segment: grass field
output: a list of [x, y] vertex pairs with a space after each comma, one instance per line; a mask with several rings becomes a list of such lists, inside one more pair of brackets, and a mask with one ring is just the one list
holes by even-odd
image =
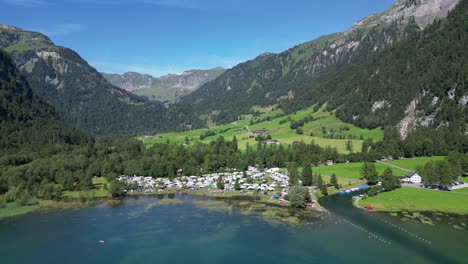
[[466, 193], [468, 196], [468, 188], [461, 188], [463, 189], [458, 189], [452, 191], [455, 193]]
[[441, 160], [445, 158], [444, 156], [434, 156], [430, 157], [426, 157], [410, 158], [385, 162], [387, 163], [410, 170], [416, 170], [417, 167], [425, 164], [429, 161], [434, 161]]
[[440, 212], [460, 214], [468, 214], [468, 195], [439, 191], [411, 188], [405, 188], [403, 187], [390, 192], [385, 192], [373, 197], [368, 198], [359, 202], [359, 206], [372, 205], [376, 211], [387, 211], [392, 212], [405, 210], [412, 211], [417, 211]]
[[[254, 107], [252, 110], [261, 114], [255, 118], [250, 115], [243, 116], [243, 119], [230, 124], [215, 126], [209, 129], [200, 129], [182, 132], [166, 133], [158, 134], [158, 138], [154, 139], [143, 140], [148, 147], [157, 143], [174, 142], [181, 144], [188, 138], [191, 143], [196, 142], [208, 143], [213, 140], [221, 136], [229, 140], [236, 136], [241, 150], [245, 149], [248, 142], [250, 146], [255, 146], [257, 143], [254, 138], [251, 138], [247, 129], [254, 130], [267, 129], [271, 137], [285, 145], [289, 145], [296, 141], [307, 143], [313, 142], [323, 147], [331, 146], [336, 148], [341, 153], [347, 153], [346, 144], [350, 137], [353, 144], [353, 151], [360, 151], [363, 141], [359, 138], [372, 138], [380, 141], [383, 137], [383, 132], [380, 128], [372, 130], [359, 128], [343, 122], [336, 117], [333, 112], [324, 111], [324, 108], [314, 112], [312, 107], [302, 110], [290, 115], [274, 118], [278, 114], [282, 114], [282, 111], [277, 109], [274, 106], [266, 108]], [[295, 129], [290, 128], [291, 121], [283, 122], [288, 119], [295, 120], [300, 120], [309, 116], [313, 116], [315, 120], [305, 123], [302, 129], [305, 134], [297, 134]], [[210, 130], [217, 134], [200, 140], [200, 136]], [[259, 120], [268, 117], [272, 120], [250, 125], [250, 120]], [[347, 131], [338, 132], [334, 132], [333, 139], [327, 137], [330, 137], [329, 131], [339, 131], [344, 127]], [[325, 128], [327, 135], [321, 132]], [[337, 139], [337, 137], [345, 137], [345, 139]]]
[[468, 177], [464, 177], [460, 178], [461, 181], [467, 183], [468, 183]]
[[[330, 175], [334, 173], [339, 177], [354, 179], [360, 179], [360, 169], [363, 165], [362, 161], [357, 163], [337, 164], [332, 166], [314, 167], [312, 171], [326, 175]], [[432, 157], [422, 157], [407, 159], [398, 160], [386, 162], [386, 163], [410, 170], [414, 170], [418, 165], [423, 165], [431, 160], [440, 160], [445, 157], [439, 156], [434, 156]], [[379, 174], [380, 174], [387, 168], [391, 168], [395, 176], [404, 176], [409, 172], [388, 166], [384, 164], [378, 163], [374, 163]]]
[[[109, 197], [109, 192], [104, 187], [105, 184], [108, 185], [108, 183], [106, 179], [101, 177], [94, 177], [92, 180], [94, 187], [92, 191], [94, 195], [95, 198], [98, 198]], [[66, 198], [77, 198], [81, 195], [86, 195], [85, 191], [67, 191], [63, 192], [63, 197]]]

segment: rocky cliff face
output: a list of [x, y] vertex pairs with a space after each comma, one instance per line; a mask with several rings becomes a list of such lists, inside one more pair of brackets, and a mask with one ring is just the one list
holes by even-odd
[[164, 102], [174, 102], [180, 97], [186, 95], [195, 90], [205, 83], [212, 80], [222, 74], [225, 70], [222, 68], [216, 68], [208, 70], [194, 70], [186, 71], [179, 75], [175, 74], [171, 74], [157, 78], [150, 75], [130, 72], [123, 74], [124, 75], [101, 73], [108, 81], [117, 86], [138, 95], [147, 96], [149, 99]]

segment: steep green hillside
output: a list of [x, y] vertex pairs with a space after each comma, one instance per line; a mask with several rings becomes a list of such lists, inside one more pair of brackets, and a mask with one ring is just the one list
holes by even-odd
[[73, 168], [80, 167], [72, 153], [81, 146], [86, 146], [94, 143], [94, 137], [86, 133], [79, 131], [62, 121], [51, 107], [43, 102], [35, 95], [10, 59], [4, 52], [0, 50], [0, 195], [10, 190], [14, 192], [9, 199], [14, 200], [21, 197], [27, 200], [30, 192], [23, 193], [27, 190], [31, 191], [35, 189], [36, 193], [40, 184], [46, 185], [52, 178], [57, 177], [57, 181], [71, 176], [68, 186], [74, 183], [79, 183], [86, 178], [82, 175], [73, 175]]
[[167, 108], [160, 103], [148, 101], [110, 84], [93, 68], [76, 53], [70, 49], [55, 46], [49, 38], [39, 33], [27, 31], [4, 25], [0, 25], [0, 48], [7, 51], [23, 74], [34, 92], [43, 100], [54, 107], [58, 113], [71, 123], [80, 128], [100, 133], [123, 133], [127, 134], [142, 133], [146, 131], [161, 130], [175, 130], [185, 128], [186, 125], [199, 125], [198, 119], [192, 113], [190, 109], [172, 106]]
[[63, 122], [51, 107], [40, 100], [29, 87], [28, 83], [20, 74], [7, 55], [0, 50], [0, 144], [1, 154], [3, 157], [11, 152], [15, 154], [22, 155], [17, 150], [19, 149], [40, 150], [41, 146], [48, 144], [65, 144], [74, 145], [86, 143], [93, 139], [88, 134], [80, 132]]
[[[282, 109], [289, 112], [309, 106], [314, 103], [322, 104], [328, 101], [333, 101], [329, 106], [336, 108], [339, 104], [334, 101], [345, 101], [347, 97], [339, 98], [329, 90], [336, 90], [333, 82], [329, 80], [336, 76], [340, 76], [347, 67], [361, 61], [376, 60], [372, 56], [414, 34], [436, 19], [445, 16], [461, 0], [398, 0], [393, 6], [383, 13], [370, 16], [358, 22], [347, 31], [322, 37], [307, 43], [299, 45], [279, 54], [264, 54], [252, 60], [241, 64], [227, 71], [219, 77], [203, 86], [198, 90], [182, 99], [184, 103], [193, 104], [198, 112], [210, 116], [216, 122], [229, 122], [237, 119], [239, 115], [247, 113], [255, 105], [266, 106], [281, 103]], [[374, 98], [371, 93], [365, 101], [360, 97], [357, 103], [363, 103], [363, 108], [367, 109], [382, 98]], [[359, 82], [351, 82], [347, 85], [356, 89], [363, 84]], [[389, 93], [402, 94], [400, 90], [390, 89]], [[394, 115], [402, 119], [402, 112]], [[367, 117], [359, 113], [362, 120]]]
[[[412, 153], [417, 145], [425, 145], [435, 153], [445, 154], [450, 150], [467, 151], [467, 138], [468, 110], [466, 106], [468, 99], [468, 29], [468, 1], [462, 1], [456, 9], [445, 19], [439, 20], [421, 32], [413, 34], [397, 44], [369, 57], [367, 60], [354, 63], [339, 71], [335, 71], [326, 75], [321, 79], [297, 89], [297, 93], [303, 94], [303, 98], [294, 102], [284, 102], [283, 108], [295, 109], [299, 105], [306, 105], [320, 96], [328, 101], [327, 109], [337, 109], [337, 116], [343, 121], [352, 123], [358, 126], [372, 128], [382, 126], [389, 127], [398, 127], [400, 137], [407, 140], [405, 152]], [[420, 129], [412, 134], [415, 128]]]

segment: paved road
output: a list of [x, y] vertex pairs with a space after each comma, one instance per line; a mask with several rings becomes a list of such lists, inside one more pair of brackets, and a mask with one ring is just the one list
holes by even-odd
[[468, 183], [463, 183], [465, 184], [456, 185], [451, 188], [451, 190], [454, 190], [464, 188], [468, 188]]
[[[404, 187], [422, 189], [435, 191], [439, 191], [441, 190], [435, 189], [425, 188], [420, 186], [420, 184], [402, 183], [401, 186]], [[468, 195], [468, 193], [458, 192], [455, 190], [463, 188], [468, 188], [468, 183], [463, 183], [465, 184], [457, 185], [456, 185], [450, 188], [450, 190], [454, 193]]]
[[403, 183], [401, 183], [401, 186], [404, 187], [414, 188], [421, 189], [427, 189], [429, 188], [425, 188], [420, 186], [421, 184], [404, 183]]

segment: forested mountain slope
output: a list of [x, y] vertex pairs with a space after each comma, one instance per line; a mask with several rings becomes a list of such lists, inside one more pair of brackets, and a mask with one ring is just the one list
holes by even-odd
[[[371, 128], [381, 126], [388, 128], [397, 128], [401, 139], [427, 145], [428, 149], [434, 147], [439, 154], [449, 150], [467, 151], [468, 147], [467, 135], [468, 113], [467, 105], [468, 99], [468, 31], [468, 1], [463, 0], [448, 17], [437, 21], [420, 32], [416, 32], [391, 47], [341, 69], [322, 74], [312, 83], [295, 88], [296, 93], [301, 94], [301, 98], [294, 101], [283, 102], [282, 108], [292, 110], [301, 105], [307, 105], [311, 102], [328, 102], [327, 107], [331, 109], [337, 109], [337, 116], [344, 121], [363, 127]], [[419, 132], [413, 132], [415, 128], [419, 128]]]
[[66, 48], [55, 46], [49, 38], [39, 33], [27, 31], [5, 25], [0, 25], [0, 47], [8, 53], [26, 78], [33, 91], [43, 100], [55, 108], [57, 112], [69, 122], [80, 128], [99, 133], [119, 133], [130, 134], [161, 130], [176, 130], [181, 129], [188, 125], [198, 125], [198, 119], [192, 115], [190, 110], [186, 110], [172, 106], [167, 108], [162, 104], [155, 102], [149, 102], [145, 99], [132, 94], [109, 83], [93, 68], [75, 52]]
[[[27, 83], [8, 56], [0, 50], [0, 194], [9, 190], [13, 191], [11, 199], [15, 200], [21, 196], [28, 201], [29, 193], [23, 191], [36, 189], [41, 182], [45, 185], [57, 175], [57, 182], [60, 177], [64, 182], [66, 177], [70, 176], [67, 187], [70, 187], [86, 177], [77, 174], [73, 179], [73, 168], [78, 166], [74, 150], [93, 144], [95, 140], [94, 136], [76, 129], [62, 121], [52, 108], [37, 97]], [[60, 164], [54, 164], [59, 154], [65, 152], [61, 158], [68, 161]], [[17, 167], [17, 170], [9, 170], [13, 167]]]
[[[311, 105], [315, 102], [323, 103], [329, 99], [327, 92], [315, 90], [314, 86], [317, 81], [322, 83], [334, 74], [338, 74], [342, 70], [348, 66], [367, 59], [426, 27], [437, 19], [446, 17], [449, 11], [453, 9], [460, 0], [399, 0], [385, 12], [367, 17], [357, 23], [347, 31], [321, 37], [315, 40], [297, 46], [279, 54], [265, 54], [228, 70], [223, 74], [182, 99], [182, 103], [193, 104], [198, 114], [210, 115], [215, 122], [222, 123], [238, 119], [239, 115], [247, 113], [255, 105], [271, 105], [281, 102], [285, 110], [298, 109]], [[303, 99], [313, 99], [313, 102], [303, 103]], [[307, 94], [313, 94], [312, 98]]]
[[93, 138], [85, 133], [78, 131], [62, 121], [52, 107], [43, 102], [33, 93], [24, 77], [22, 77], [8, 56], [0, 50], [0, 149], [2, 149], [2, 155], [6, 154], [11, 150], [17, 153], [18, 149], [25, 148], [29, 150], [34, 149], [40, 149], [42, 145], [51, 144], [70, 144], [70, 145], [87, 143]]

